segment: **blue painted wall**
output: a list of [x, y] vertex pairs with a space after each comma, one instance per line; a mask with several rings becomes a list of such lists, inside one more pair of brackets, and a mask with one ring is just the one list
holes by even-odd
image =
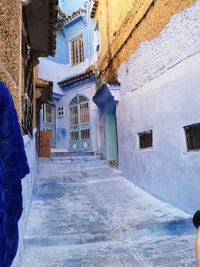
[[[53, 92], [62, 95], [59, 100], [54, 99], [54, 103], [57, 111], [59, 107], [64, 106], [66, 111], [65, 116], [60, 118], [57, 115], [56, 122], [56, 148], [69, 149], [69, 103], [76, 94], [80, 94], [84, 95], [90, 100], [91, 120], [92, 149], [96, 154], [98, 149], [97, 138], [97, 124], [98, 110], [92, 99], [96, 91], [96, 80], [92, 79], [91, 81], [85, 81], [74, 86], [70, 86], [63, 90], [58, 86], [58, 82], [72, 76], [82, 73], [92, 64], [93, 48], [93, 41], [94, 31], [93, 22], [90, 16], [91, 2], [78, 0], [72, 1], [66, 1], [60, 0], [59, 3], [61, 9], [67, 16], [81, 8], [87, 10], [85, 12], [65, 24], [61, 30], [57, 32], [57, 45], [55, 57], [49, 57], [45, 59], [40, 59], [40, 64], [38, 69], [39, 77], [53, 81]], [[84, 57], [85, 61], [77, 65], [73, 66], [70, 65], [70, 41], [81, 34], [83, 34], [84, 42]]]
[[[134, 91], [132, 91], [123, 96], [117, 107], [119, 152], [120, 166], [127, 178], [142, 188], [156, 196], [192, 214], [199, 209], [200, 205], [199, 199], [200, 193], [200, 163], [200, 150], [187, 152], [186, 139], [183, 127], [189, 125], [200, 122], [200, 107], [199, 103], [200, 95], [198, 84], [200, 84], [200, 76], [199, 72], [200, 60], [200, 53], [184, 61], [164, 74]], [[153, 130], [153, 149], [139, 149], [139, 142], [138, 133], [151, 129]]]
[[64, 14], [71, 15], [75, 11], [76, 11], [80, 8], [86, 9], [86, 12], [70, 21], [64, 25], [64, 26], [61, 30], [57, 32], [57, 45], [55, 57], [49, 57], [48, 59], [54, 62], [62, 64], [70, 64], [70, 41], [75, 37], [83, 33], [84, 39], [84, 49], [85, 59], [90, 59], [93, 52], [93, 36], [94, 38], [93, 22], [90, 16], [90, 11], [89, 2], [85, 1], [80, 1], [60, 1], [60, 5], [61, 9], [66, 13]]

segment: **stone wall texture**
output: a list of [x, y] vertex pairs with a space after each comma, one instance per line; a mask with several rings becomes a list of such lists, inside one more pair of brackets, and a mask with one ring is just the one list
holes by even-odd
[[6, 0], [1, 0], [0, 7], [0, 78], [9, 88], [13, 96], [16, 106], [18, 113], [20, 110], [21, 100], [20, 77], [20, 59], [21, 43], [20, 45], [21, 39], [21, 4], [20, 0], [12, 0], [8, 1]]
[[107, 81], [112, 72], [117, 72], [117, 71], [122, 62], [127, 61], [130, 57], [138, 48], [143, 41], [150, 41], [158, 36], [173, 16], [196, 2], [195, 0], [180, 0], [176, 1], [172, 0], [158, 0], [154, 1], [148, 0], [128, 0], [124, 5], [124, 1], [116, 0], [104, 0], [99, 2], [95, 18], [95, 21], [99, 21], [101, 45], [100, 57], [99, 60], [100, 70]]
[[197, 1], [194, 5], [174, 16], [173, 17], [163, 30], [158, 37], [150, 41], [144, 42], [140, 45], [138, 49], [129, 59], [127, 63], [120, 64], [119, 72], [119, 80], [121, 83], [121, 94], [123, 94], [130, 90], [133, 90], [140, 87], [148, 81], [153, 79], [187, 58], [200, 51], [200, 5], [200, 1]]

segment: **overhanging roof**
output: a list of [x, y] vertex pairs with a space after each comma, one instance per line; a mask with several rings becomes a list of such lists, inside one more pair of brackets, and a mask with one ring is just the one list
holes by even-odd
[[93, 70], [91, 68], [90, 70], [86, 70], [86, 71], [77, 75], [72, 76], [66, 79], [59, 82], [58, 85], [62, 88], [76, 84], [84, 80], [91, 78], [96, 78], [96, 76]]
[[56, 44], [57, 10], [58, 4], [58, 0], [32, 0], [27, 6], [23, 7], [27, 25], [31, 48], [32, 48], [33, 55], [37, 57], [42, 56], [46, 56], [50, 55], [52, 56], [55, 54]]

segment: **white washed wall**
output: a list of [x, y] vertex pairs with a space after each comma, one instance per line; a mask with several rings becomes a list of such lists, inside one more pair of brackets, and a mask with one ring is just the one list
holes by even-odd
[[36, 149], [36, 130], [34, 130], [34, 134], [32, 139], [28, 135], [24, 136], [24, 142], [28, 160], [30, 169], [30, 174], [28, 174], [23, 180], [22, 178], [23, 198], [23, 213], [19, 223], [19, 228], [20, 236], [18, 253], [12, 265], [13, 267], [17, 267], [21, 266], [20, 264], [23, 254], [23, 238], [26, 227], [27, 221], [29, 214], [32, 199], [32, 195], [36, 177], [37, 169], [37, 161], [38, 161]]
[[[170, 203], [191, 213], [200, 208], [199, 204], [200, 186], [200, 152], [187, 152], [184, 132], [183, 127], [190, 124], [200, 122], [200, 52], [200, 11], [200, 1], [197, 1], [195, 5], [173, 17], [166, 27], [157, 38], [150, 42], [146, 42], [141, 45], [136, 53], [132, 56], [127, 64], [123, 64], [119, 70], [119, 74], [121, 85], [121, 98], [117, 107], [117, 113], [120, 167], [125, 172], [126, 177], [145, 190]], [[139, 151], [138, 137], [138, 133], [149, 129], [153, 129], [153, 138], [154, 140], [153, 149], [144, 151]]]
[[143, 42], [135, 53], [131, 57], [128, 62], [121, 65], [119, 69], [119, 79], [121, 83], [121, 93], [123, 94], [131, 90], [137, 89], [149, 81], [160, 75], [186, 58], [200, 51], [200, 1], [198, 0], [195, 5], [178, 14], [173, 17], [159, 36], [151, 41]]

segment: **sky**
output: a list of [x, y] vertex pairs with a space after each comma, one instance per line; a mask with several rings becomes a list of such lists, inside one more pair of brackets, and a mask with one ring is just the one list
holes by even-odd
[[80, 8], [84, 8], [85, 1], [86, 3], [87, 1], [85, 0], [59, 0], [59, 4], [60, 8], [68, 15], [70, 15], [75, 11], [76, 11]]

